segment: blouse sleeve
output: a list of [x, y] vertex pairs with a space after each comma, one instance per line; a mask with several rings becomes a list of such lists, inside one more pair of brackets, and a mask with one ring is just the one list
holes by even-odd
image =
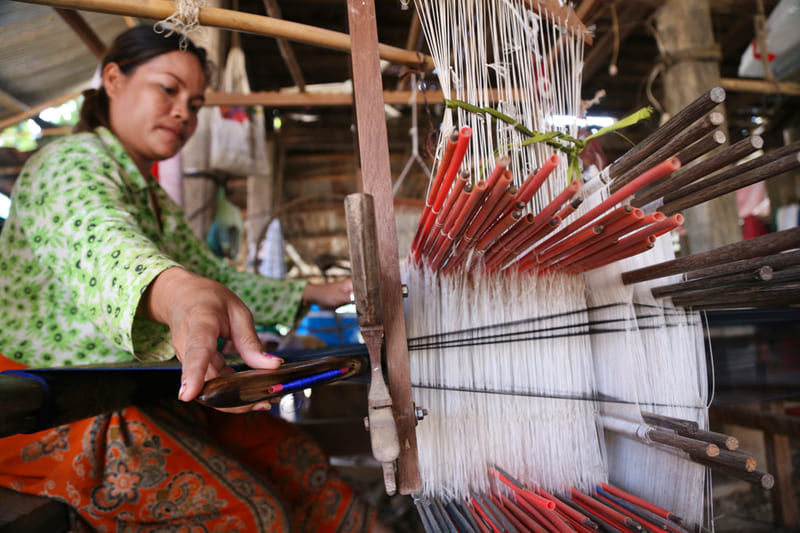
[[39, 155], [19, 178], [27, 182], [25, 188], [20, 188], [15, 201], [20, 220], [32, 248], [41, 263], [68, 288], [80, 314], [92, 322], [99, 331], [116, 346], [143, 359], [165, 357], [170, 350], [164, 327], [148, 321], [151, 327], [137, 327], [137, 343], [132, 332], [139, 302], [146, 288], [161, 271], [179, 264], [164, 254], [154, 243], [157, 232], [157, 224], [148, 206], [146, 187], [138, 190], [125, 180], [125, 169], [119, 165], [95, 135], [83, 134]]

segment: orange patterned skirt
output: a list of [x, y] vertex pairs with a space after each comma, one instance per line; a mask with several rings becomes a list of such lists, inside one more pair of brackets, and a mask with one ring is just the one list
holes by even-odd
[[[175, 400], [156, 407], [127, 409], [32, 434], [17, 435], [0, 439], [0, 485], [22, 492], [52, 497], [70, 506], [97, 532], [250, 532], [348, 532], [369, 531], [375, 519], [375, 511], [364, 504], [330, 466], [321, 449], [294, 426], [267, 413], [232, 415]], [[20, 366], [0, 356], [0, 371]]]

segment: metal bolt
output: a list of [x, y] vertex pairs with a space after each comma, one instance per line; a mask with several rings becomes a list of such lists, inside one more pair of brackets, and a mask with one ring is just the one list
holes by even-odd
[[369, 432], [369, 425], [370, 427], [369, 421], [369, 417], [364, 417], [363, 422], [364, 420], [364, 426], [366, 431]]
[[420, 407], [415, 407], [415, 414], [416, 418], [418, 421], [423, 420], [423, 419], [428, 413], [427, 409]]
[[409, 294], [409, 290], [407, 285], [403, 284], [402, 283], [401, 288], [403, 298], [407, 298]]

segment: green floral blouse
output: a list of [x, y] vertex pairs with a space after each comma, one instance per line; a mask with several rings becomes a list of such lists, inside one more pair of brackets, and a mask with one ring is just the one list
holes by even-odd
[[[74, 134], [49, 144], [28, 160], [15, 184], [9, 216], [0, 235], [0, 354], [32, 367], [45, 367], [114, 362], [166, 360], [174, 356], [167, 326], [134, 316], [141, 297], [150, 282], [163, 270], [178, 265], [229, 286], [250, 308], [257, 324], [294, 325], [300, 306], [304, 282], [276, 280], [236, 271], [212, 253], [206, 244], [195, 236], [180, 207], [169, 198], [152, 176], [143, 177], [114, 135], [102, 126], [93, 133]], [[148, 189], [155, 190], [163, 230], [159, 227]]]

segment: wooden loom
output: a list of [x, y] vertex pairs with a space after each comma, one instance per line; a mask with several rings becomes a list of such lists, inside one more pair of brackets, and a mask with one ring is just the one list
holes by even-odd
[[[349, 1], [352, 42], [359, 44], [353, 48], [354, 82], [358, 120], [364, 192], [375, 198], [376, 230], [380, 268], [380, 296], [385, 340], [386, 360], [392, 411], [397, 424], [398, 444], [396, 466], [398, 491], [403, 494], [418, 494], [422, 487], [418, 465], [416, 438], [417, 409], [413, 402], [409, 376], [407, 338], [402, 295], [391, 192], [391, 184], [380, 88], [373, 80], [380, 79], [378, 60], [379, 53], [374, 25], [374, 9], [371, 2]], [[797, 234], [783, 235], [779, 244], [772, 243], [764, 248], [754, 247], [749, 256], [780, 252], [798, 244]], [[704, 263], [692, 263], [692, 270], [731, 262], [732, 258], [745, 259], [739, 251], [718, 254]], [[393, 465], [384, 470], [390, 475], [394, 467], [394, 456], [390, 453], [379, 457], [382, 463]], [[669, 139], [675, 133], [662, 129], [662, 139], [652, 141], [655, 146]], [[672, 271], [672, 265], [663, 264], [654, 269], [664, 275]], [[626, 279], [635, 280], [642, 279], [643, 273], [628, 273]], [[629, 159], [619, 160], [616, 170], [620, 172]], [[387, 474], [387, 490], [392, 491], [392, 484]], [[777, 257], [777, 264], [783, 264], [784, 257]], [[793, 161], [784, 159], [784, 168]], [[383, 404], [370, 407], [387, 407]], [[618, 187], [622, 187], [622, 182], [616, 182]], [[708, 278], [706, 274], [697, 278]]]
[[[690, 163], [719, 145], [721, 132], [715, 129], [723, 123], [722, 115], [711, 111], [724, 100], [724, 91], [717, 87], [704, 94], [645, 141], [616, 162], [603, 174], [588, 185], [595, 190], [607, 189], [608, 199], [599, 203], [591, 203], [582, 211], [575, 209], [592, 194], [577, 195], [580, 183], [571, 190], [568, 186], [561, 194], [543, 192], [544, 201], [535, 205], [535, 214], [523, 218], [519, 209], [526, 209], [531, 196], [547, 181], [547, 173], [559, 164], [555, 160], [545, 172], [550, 160], [546, 153], [538, 155], [539, 173], [523, 165], [524, 173], [528, 178], [514, 182], [508, 174], [509, 159], [504, 155], [498, 156], [494, 167], [488, 164], [490, 151], [463, 160], [472, 130], [466, 127], [448, 139], [450, 129], [444, 128], [440, 148], [439, 167], [432, 178], [425, 210], [407, 262], [408, 271], [406, 281], [410, 286], [409, 315], [409, 350], [442, 349], [420, 364], [413, 354], [411, 374], [416, 399], [424, 404], [432, 415], [417, 430], [421, 445], [420, 456], [431, 453], [433, 465], [421, 467], [425, 482], [424, 493], [432, 497], [419, 506], [427, 527], [432, 530], [450, 528], [469, 531], [480, 529], [480, 525], [504, 528], [500, 502], [495, 500], [496, 492], [487, 497], [487, 491], [497, 491], [490, 478], [499, 472], [508, 479], [505, 472], [492, 466], [491, 458], [500, 455], [494, 448], [505, 446], [508, 440], [521, 438], [519, 433], [510, 438], [503, 435], [504, 429], [514, 425], [531, 426], [525, 419], [514, 422], [514, 416], [536, 416], [534, 424], [553, 424], [533, 411], [517, 410], [521, 405], [506, 401], [493, 403], [488, 418], [478, 414], [479, 423], [459, 421], [471, 419], [480, 402], [477, 397], [512, 393], [518, 396], [528, 395], [579, 403], [593, 399], [601, 414], [600, 421], [607, 435], [612, 432], [622, 437], [606, 437], [606, 446], [617, 469], [640, 470], [639, 476], [617, 473], [617, 477], [640, 488], [648, 483], [645, 477], [652, 474], [653, 460], [665, 463], [656, 478], [667, 477], [663, 471], [688, 460], [716, 468], [731, 467], [736, 461], [731, 462], [730, 452], [722, 452], [723, 459], [709, 459], [720, 454], [710, 435], [695, 433], [688, 438], [668, 425], [664, 428], [660, 422], [670, 418], [629, 408], [640, 403], [632, 394], [643, 394], [641, 404], [654, 404], [643, 388], [626, 391], [623, 387], [609, 396], [606, 389], [598, 397], [595, 389], [552, 389], [516, 390], [512, 384], [518, 377], [534, 371], [524, 365], [511, 367], [498, 381], [492, 381], [470, 368], [481, 355], [445, 353], [446, 346], [464, 351], [478, 344], [489, 346], [485, 351], [497, 351], [491, 339], [505, 336], [506, 339], [541, 341], [531, 335], [546, 336], [545, 332], [560, 330], [567, 336], [589, 335], [592, 339], [592, 350], [597, 350], [595, 370], [600, 366], [611, 372], [622, 370], [624, 362], [614, 357], [629, 350], [624, 340], [628, 335], [624, 329], [616, 330], [614, 342], [602, 339], [608, 331], [591, 330], [598, 324], [611, 324], [630, 319], [639, 323], [634, 328], [662, 330], [661, 342], [670, 340], [662, 334], [675, 327], [672, 337], [686, 336], [689, 345], [699, 330], [697, 316], [675, 307], [653, 322], [647, 322], [655, 316], [638, 310], [644, 308], [665, 310], [664, 303], [652, 299], [671, 294], [675, 306], [700, 308], [734, 306], [747, 302], [751, 305], [759, 305], [753, 297], [755, 293], [763, 294], [762, 305], [780, 305], [795, 302], [796, 259], [793, 253], [784, 253], [800, 244], [800, 232], [794, 230], [766, 237], [755, 242], [735, 244], [706, 253], [676, 260], [668, 256], [651, 257], [637, 267], [628, 264], [626, 273], [609, 271], [588, 274], [587, 290], [591, 297], [586, 305], [590, 319], [569, 329], [557, 320], [577, 311], [556, 308], [550, 315], [534, 310], [532, 315], [513, 317], [503, 313], [524, 283], [517, 276], [529, 275], [530, 284], [544, 284], [558, 271], [577, 274], [615, 263], [653, 247], [655, 237], [672, 229], [681, 223], [678, 211], [799, 165], [798, 146], [792, 145], [736, 168], [725, 168], [760, 148], [760, 138], [749, 138], [728, 148], [718, 150], [702, 162], [681, 169], [681, 163]], [[632, 303], [638, 309], [626, 319], [607, 314], [605, 308], [618, 305], [617, 295], [605, 300], [601, 297], [603, 287], [616, 285], [621, 288], [629, 284], [666, 277], [683, 272], [693, 283], [674, 282], [660, 288], [643, 287]], [[525, 484], [539, 495], [557, 490], [563, 494], [565, 486], [558, 486], [558, 474], [523, 462], [519, 467], [525, 471]], [[690, 466], [684, 486], [679, 482], [666, 491], [689, 493], [693, 487], [699, 491], [691, 509], [690, 524], [700, 525], [705, 475], [702, 468]], [[583, 437], [556, 443], [520, 440], [506, 457], [513, 462], [513, 449], [547, 462], [548, 452], [538, 445], [568, 447], [593, 446], [585, 441], [589, 431]], [[777, 261], [776, 266], [787, 270], [779, 281], [780, 289], [771, 290], [762, 276], [753, 284], [752, 267], [763, 266], [772, 261]], [[652, 457], [634, 466], [625, 465], [625, 455], [633, 452], [629, 442], [638, 442], [661, 451], [667, 450], [665, 455]], [[476, 321], [470, 323], [469, 319], [439, 330], [428, 327], [436, 320], [438, 314], [451, 318], [474, 313]], [[544, 319], [554, 320], [539, 329], [516, 332], [512, 329], [501, 330], [497, 327]], [[688, 370], [694, 379], [705, 379], [704, 367], [691, 362], [692, 353], [698, 357], [703, 348], [689, 346]], [[770, 476], [760, 471], [748, 476], [741, 467], [733, 467], [739, 476], [766, 487], [772, 482]], [[442, 19], [457, 27], [462, 20], [471, 20], [472, 14], [467, 6], [467, 14], [463, 15], [455, 11], [440, 15]], [[688, 418], [699, 417], [697, 421], [680, 421], [707, 427], [708, 419], [702, 405], [698, 403], [696, 414], [683, 413]], [[579, 472], [565, 476], [572, 481], [596, 486], [598, 481]], [[442, 463], [451, 470], [466, 471], [465, 480], [439, 472], [436, 467]], [[627, 239], [632, 246], [628, 249], [611, 251], [600, 235], [605, 232], [619, 250]], [[650, 333], [644, 332], [637, 349], [657, 347]], [[654, 407], [663, 408], [678, 407], [684, 400], [676, 399], [656, 401]], [[617, 221], [632, 213], [637, 222], [622, 231]], [[559, 358], [568, 355], [573, 349], [586, 350], [588, 346], [579, 344], [570, 349], [561, 348], [556, 354]], [[491, 273], [504, 269], [510, 280], [508, 291], [503, 285], [504, 281]], [[493, 315], [488, 322], [474, 310], [485, 305]], [[449, 78], [449, 60], [437, 63], [437, 70]], [[484, 299], [460, 297], [469, 291], [479, 291]], [[440, 425], [439, 433], [428, 437], [428, 427], [432, 424]], [[559, 223], [562, 216], [567, 228], [547, 235]], [[493, 292], [501, 292], [507, 299], [490, 300]], [[614, 390], [613, 375], [601, 378]], [[540, 299], [552, 294], [563, 294], [546, 290], [537, 294]], [[472, 507], [458, 508], [458, 501], [471, 501]], [[774, 253], [772, 258], [747, 261], [747, 259]], [[468, 369], [464, 378], [451, 378], [448, 374], [464, 374], [463, 367]], [[496, 363], [500, 375], [508, 360]], [[555, 462], [564, 461], [565, 454], [554, 454]], [[568, 24], [559, 30], [562, 36], [571, 30]], [[479, 88], [476, 101], [485, 102]], [[691, 271], [707, 267], [714, 269], [695, 273]], [[467, 87], [461, 94], [474, 97]], [[540, 14], [546, 11], [545, 3], [540, 3]], [[431, 3], [430, 11], [436, 11], [438, 3]], [[457, 46], [469, 47], [468, 43], [457, 41]], [[464, 125], [462, 112], [456, 124]], [[514, 491], [521, 488], [513, 483], [508, 485]], [[472, 512], [481, 515], [473, 520], [469, 518]], [[445, 91], [449, 80], [445, 79], [441, 81]], [[440, 409], [445, 413], [433, 421]], [[530, 353], [529, 357], [551, 355]], [[475, 281], [484, 275], [489, 281]], [[477, 325], [483, 326], [477, 331], [469, 331]], [[555, 221], [551, 228], [546, 227], [548, 221]], [[554, 48], [549, 52], [557, 55], [560, 51]], [[575, 372], [575, 367], [569, 367], [565, 372]], [[622, 408], [608, 409], [613, 403]], [[480, 287], [481, 283], [488, 283], [490, 288]], [[530, 298], [536, 298], [537, 293], [532, 290]], [[503, 413], [504, 409], [512, 410], [512, 414]], [[495, 146], [505, 146], [499, 140]], [[493, 263], [491, 257], [501, 257]], [[595, 348], [595, 336], [600, 347]], [[560, 424], [565, 434], [568, 428]], [[477, 41], [481, 38], [468, 33]], [[562, 416], [560, 410], [553, 418]], [[552, 504], [561, 497], [557, 494]], [[458, 454], [458, 448], [467, 453]], [[489, 478], [481, 483], [480, 477]], [[447, 502], [448, 508], [438, 499]], [[632, 241], [641, 240], [641, 245]]]

